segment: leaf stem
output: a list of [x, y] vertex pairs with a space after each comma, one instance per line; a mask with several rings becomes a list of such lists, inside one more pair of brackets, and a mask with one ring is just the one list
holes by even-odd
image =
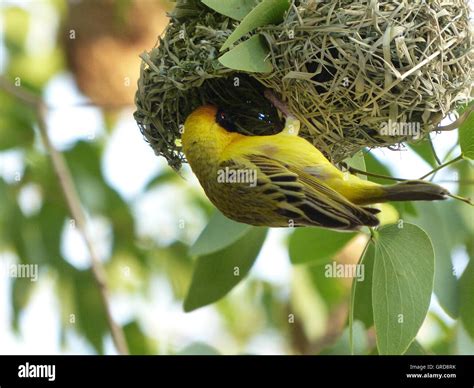
[[463, 159], [463, 158], [462, 154], [457, 157], [447, 162], [440, 165], [428, 173], [419, 178], [419, 180], [421, 180], [425, 179], [431, 175], [444, 168], [459, 161]]
[[[351, 355], [354, 355], [353, 330], [353, 328], [354, 316], [353, 318], [354, 310], [355, 299], [356, 283], [357, 281], [355, 277], [352, 279], [351, 292], [350, 308], [349, 315], [349, 340]], [[362, 264], [363, 259], [368, 249], [369, 245], [372, 241], [371, 237], [367, 242], [367, 243], [358, 261], [358, 265]], [[369, 228], [371, 236], [373, 232], [372, 228]]]
[[41, 98], [30, 92], [20, 87], [15, 85], [3, 76], [0, 76], [0, 89], [1, 89], [35, 109], [37, 114], [38, 126], [41, 139], [50, 156], [53, 168], [56, 174], [70, 213], [85, 243], [91, 258], [91, 270], [99, 291], [113, 341], [118, 353], [124, 355], [128, 354], [128, 349], [123, 330], [115, 321], [112, 316], [109, 299], [109, 293], [106, 281], [105, 271], [103, 266], [99, 259], [97, 252], [87, 231], [85, 217], [78, 194], [69, 169], [62, 153], [56, 149], [52, 143], [47, 130], [46, 119], [47, 107]]

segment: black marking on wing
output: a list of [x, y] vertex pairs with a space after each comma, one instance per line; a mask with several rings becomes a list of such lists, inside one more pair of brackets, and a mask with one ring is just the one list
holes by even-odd
[[292, 210], [285, 208], [281, 208], [277, 210], [277, 213], [284, 217], [286, 217], [289, 219], [297, 220], [301, 218], [301, 214]]
[[269, 178], [270, 183], [277, 187], [266, 190], [277, 190], [285, 195], [286, 202], [281, 204], [276, 213], [294, 220], [295, 224], [319, 226], [347, 230], [356, 229], [362, 225], [375, 226], [379, 223], [374, 214], [374, 209], [368, 210], [353, 204], [340, 194], [309, 174], [299, 169], [261, 155], [247, 155], [248, 159], [259, 168], [261, 172]]
[[[296, 182], [297, 180], [297, 176], [295, 175], [277, 174], [275, 175], [273, 175], [269, 176], [272, 181], [276, 183], [279, 182]], [[269, 170], [268, 168], [267, 172]]]

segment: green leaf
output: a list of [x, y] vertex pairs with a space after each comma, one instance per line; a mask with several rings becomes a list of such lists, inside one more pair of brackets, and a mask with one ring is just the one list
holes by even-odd
[[124, 332], [126, 341], [131, 355], [144, 355], [151, 354], [150, 343], [148, 338], [146, 337], [137, 321], [132, 321], [123, 327]]
[[204, 343], [198, 342], [196, 342], [189, 345], [185, 348], [176, 354], [179, 355], [219, 355], [220, 353], [214, 348]]
[[404, 354], [405, 355], [418, 356], [420, 355], [424, 355], [428, 354], [426, 352], [418, 341], [414, 340], [416, 341], [413, 341], [407, 350]]
[[460, 317], [467, 332], [471, 337], [474, 341], [474, 260], [471, 258], [470, 262], [464, 271], [461, 277], [459, 282], [460, 294]]
[[93, 346], [98, 353], [103, 354], [103, 338], [108, 329], [107, 321], [105, 312], [99, 292], [98, 287], [92, 275], [91, 271], [75, 271], [73, 279], [74, 283], [74, 299], [76, 309], [70, 313], [75, 315], [78, 331], [84, 334], [87, 339]]
[[19, 123], [15, 122], [14, 118], [1, 115], [0, 120], [0, 151], [17, 147], [24, 147], [29, 146], [33, 143], [34, 137], [33, 130], [26, 127], [22, 128]]
[[[474, 239], [471, 237], [474, 236], [474, 208], [468, 206], [464, 203], [460, 201], [454, 201], [453, 203], [456, 210], [455, 215], [459, 218], [455, 224], [458, 225], [460, 220], [465, 225], [464, 229], [466, 233], [463, 237], [464, 241], [463, 243], [466, 247], [471, 256], [471, 260], [474, 260]], [[455, 168], [460, 182], [465, 182], [465, 184], [460, 184], [457, 194], [469, 198], [474, 199], [474, 185], [470, 182], [474, 182], [474, 173], [473, 162], [468, 160], [464, 160], [456, 164]]]
[[459, 321], [457, 326], [457, 330], [456, 334], [455, 345], [456, 354], [461, 355], [474, 355], [474, 340], [470, 336], [467, 331]]
[[251, 225], [236, 222], [231, 220], [222, 214], [220, 211], [216, 210], [206, 226], [188, 252], [192, 256], [198, 256], [207, 255], [221, 250], [231, 245], [241, 238], [252, 229]]
[[326, 229], [318, 228], [301, 228], [294, 231], [290, 238], [289, 247], [289, 251], [290, 259], [293, 264], [310, 263], [315, 264], [327, 262], [351, 240], [357, 233], [348, 233], [338, 232]]
[[457, 279], [453, 272], [453, 264], [451, 258], [451, 252], [455, 244], [453, 236], [459, 233], [460, 221], [455, 219], [448, 221], [453, 212], [447, 209], [450, 203], [424, 203], [420, 202], [415, 205], [417, 210], [418, 217], [407, 217], [408, 221], [417, 225], [427, 232], [431, 239], [433, 244], [435, 255], [435, 276], [434, 291], [443, 309], [453, 318], [457, 317], [458, 313], [458, 302], [459, 300]]
[[[414, 340], [411, 344], [407, 350], [403, 355], [414, 356], [428, 355], [427, 354], [425, 350], [417, 340]], [[379, 355], [377, 348], [374, 348], [370, 354], [371, 355]]]
[[226, 67], [237, 70], [242, 71], [262, 73], [267, 73], [273, 71], [273, 66], [267, 59], [269, 52], [265, 39], [260, 35], [255, 35], [228, 52], [218, 59], [220, 63]]
[[469, 116], [462, 125], [458, 128], [459, 134], [459, 141], [464, 158], [474, 160], [474, 113], [471, 112]]
[[437, 166], [437, 163], [430, 143], [429, 139], [426, 138], [416, 143], [408, 144], [409, 148], [412, 150], [431, 166], [433, 168]]
[[355, 279], [355, 290], [353, 315], [353, 319], [363, 322], [366, 328], [370, 328], [374, 323], [372, 301], [373, 272], [375, 256], [375, 246], [370, 242], [363, 257], [360, 264], [364, 266], [364, 281], [358, 281]]
[[[362, 171], [366, 171], [366, 165], [365, 161], [364, 152], [360, 151], [351, 157], [343, 161], [349, 166]], [[368, 180], [366, 176], [362, 174], [356, 174], [358, 177], [364, 180]]]
[[[367, 335], [363, 324], [356, 320], [353, 324], [354, 354], [359, 355], [366, 354], [368, 351], [368, 344]], [[324, 355], [352, 355], [350, 341], [349, 328], [346, 328], [341, 336], [336, 343], [329, 348], [324, 350], [319, 354]]]
[[42, 253], [44, 256], [42, 261], [52, 265], [59, 269], [62, 269], [65, 263], [61, 254], [60, 248], [61, 240], [61, 236], [66, 218], [69, 217], [69, 214], [62, 204], [55, 201], [51, 201], [46, 197], [40, 212], [33, 218], [35, 220], [41, 231]]
[[239, 25], [224, 43], [220, 51], [224, 51], [245, 35], [255, 29], [255, 28], [267, 25], [280, 23], [283, 19], [285, 13], [288, 9], [290, 5], [289, 0], [263, 0], [249, 13], [248, 13]]
[[198, 257], [190, 287], [184, 302], [184, 310], [188, 312], [217, 301], [224, 296], [244, 278], [248, 273], [258, 255], [266, 236], [267, 232], [267, 228], [252, 227], [249, 231], [233, 244], [222, 250], [208, 255]]
[[236, 20], [241, 20], [257, 5], [259, 1], [257, 0], [201, 0], [205, 5], [219, 13], [226, 16]]
[[433, 288], [434, 272], [434, 251], [429, 237], [423, 230], [412, 224], [404, 223], [403, 228], [393, 225], [381, 228], [375, 241], [375, 252], [372, 293], [374, 320], [379, 354], [403, 354], [414, 339], [426, 316], [429, 306]]
[[35, 118], [33, 110], [28, 106], [23, 104], [19, 104], [16, 100], [5, 94], [0, 91], [0, 151], [16, 147], [26, 147], [31, 146], [35, 138], [34, 131], [34, 124]]
[[20, 314], [27, 306], [33, 295], [33, 291], [35, 290], [36, 283], [27, 278], [13, 278], [12, 281], [11, 291], [12, 311], [12, 321], [11, 323], [14, 330], [19, 332], [19, 320]]

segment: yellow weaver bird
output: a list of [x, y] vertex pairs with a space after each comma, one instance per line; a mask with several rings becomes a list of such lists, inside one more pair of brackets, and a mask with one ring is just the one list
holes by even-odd
[[258, 226], [280, 227], [297, 226], [313, 226], [344, 230], [355, 230], [363, 226], [377, 226], [379, 222], [375, 215], [379, 211], [366, 205], [390, 201], [444, 200], [450, 193], [440, 186], [425, 181], [409, 181], [385, 186], [364, 180], [354, 175], [341, 171], [329, 162], [324, 155], [309, 142], [298, 136], [299, 122], [288, 115], [284, 130], [276, 135], [264, 136], [246, 136], [235, 132], [236, 127], [223, 110], [207, 104], [198, 108], [186, 118], [182, 140], [182, 148], [187, 160], [209, 199], [224, 215], [236, 221]]

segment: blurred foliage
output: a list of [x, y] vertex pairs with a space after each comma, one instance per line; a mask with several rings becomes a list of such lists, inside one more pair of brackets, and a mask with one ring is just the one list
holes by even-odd
[[332, 259], [336, 253], [344, 247], [357, 233], [335, 233], [334, 231], [318, 228], [305, 228], [297, 230], [292, 234], [289, 245], [289, 252], [292, 263], [297, 264], [312, 262], [324, 263]]
[[34, 138], [34, 133], [33, 129], [34, 121], [34, 116], [31, 111], [27, 106], [20, 105], [11, 97], [1, 92], [0, 93], [0, 151], [4, 151], [10, 149], [23, 146], [23, 147], [32, 145]]
[[[145, 303], [148, 310], [164, 297], [155, 291], [168, 289], [172, 304], [189, 311], [201, 308], [218, 319], [223, 339], [208, 344], [169, 329], [156, 328], [136, 309], [121, 321], [131, 353], [219, 354], [246, 352], [265, 337], [278, 351], [287, 353], [350, 354], [406, 353], [411, 354], [474, 354], [474, 214], [472, 208], [458, 201], [439, 203], [396, 203], [392, 205], [405, 225], [399, 230], [396, 224], [382, 228], [373, 242], [369, 243], [362, 258], [365, 270], [364, 281], [356, 282], [351, 295], [351, 278], [326, 276], [327, 264], [357, 264], [367, 239], [367, 232], [342, 233], [314, 228], [288, 230], [288, 255], [292, 263], [290, 283], [283, 284], [253, 275], [252, 268], [266, 240], [268, 230], [232, 222], [216, 211], [199, 191], [189, 190], [189, 185], [167, 167], [156, 173], [137, 198], [124, 198], [106, 178], [103, 169], [104, 152], [115, 130], [115, 122], [103, 113], [110, 130], [95, 139], [77, 140], [63, 150], [89, 221], [102, 220], [110, 227], [110, 246], [104, 252], [103, 262], [113, 299], [124, 298], [134, 307]], [[58, 303], [62, 346], [67, 350], [71, 331], [86, 340], [93, 352], [104, 353], [110, 334], [97, 286], [89, 267], [79, 268], [66, 257], [63, 247], [65, 235], [75, 229], [49, 159], [36, 132], [36, 115], [30, 108], [0, 90], [0, 163], [4, 163], [6, 154], [15, 154], [21, 161], [21, 167], [11, 175], [0, 165], [0, 252], [12, 255], [19, 264], [39, 264], [40, 278], [52, 280]], [[2, 73], [13, 82], [43, 95], [51, 80], [67, 71], [60, 29], [39, 49], [32, 40], [32, 27], [42, 21], [33, 8], [9, 5], [2, 7], [3, 41], [6, 51]], [[173, 202], [167, 207], [196, 209], [206, 217], [201, 233], [192, 245], [181, 228], [166, 244], [153, 234], [140, 232], [142, 221], [134, 209], [141, 198], [164, 186], [187, 192], [190, 203]], [[11, 330], [21, 335], [20, 319], [38, 289], [38, 284], [22, 278], [10, 278]], [[471, 161], [465, 160], [446, 169], [459, 184], [459, 194], [474, 198], [474, 172]], [[387, 176], [393, 175], [390, 167], [367, 151], [346, 162], [352, 167]], [[41, 0], [50, 12], [50, 25], [61, 25], [67, 14], [68, 2], [60, 0]], [[414, 152], [434, 168], [436, 163], [430, 142], [410, 144], [406, 152]], [[472, 117], [461, 130], [461, 148], [466, 159], [473, 157]], [[431, 309], [426, 318], [434, 270], [434, 291], [443, 311]], [[423, 321], [437, 333], [429, 339], [417, 333]], [[407, 314], [408, 324], [402, 326], [390, 319], [399, 313]], [[126, 1], [117, 1], [117, 16], [123, 18], [127, 10]], [[369, 180], [387, 184], [388, 180], [368, 176]], [[443, 317], [445, 313], [456, 321], [452, 324]], [[398, 293], [385, 293], [390, 286]], [[162, 312], [148, 311], [154, 317]], [[170, 225], [160, 225], [163, 232]], [[429, 254], [432, 244], [434, 257]]]
[[[198, 257], [196, 263], [191, 284], [186, 298], [184, 304], [185, 311], [190, 311], [216, 301], [225, 295], [247, 275], [257, 257], [266, 236], [267, 229], [259, 227], [251, 227], [241, 238], [230, 244], [224, 249]], [[220, 228], [225, 226], [221, 224]]]

